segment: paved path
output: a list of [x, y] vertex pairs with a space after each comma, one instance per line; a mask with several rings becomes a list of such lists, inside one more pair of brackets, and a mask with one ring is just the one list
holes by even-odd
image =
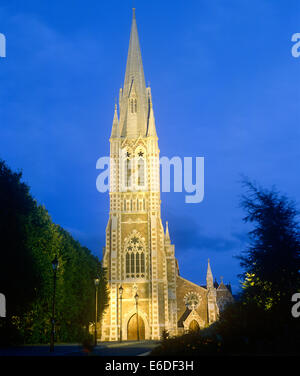
[[98, 356], [137, 356], [146, 355], [160, 342], [154, 341], [127, 341], [122, 343], [112, 342], [105, 342], [99, 343], [97, 347], [95, 347], [92, 353], [88, 353], [84, 352], [82, 346], [78, 344], [63, 344], [55, 345], [55, 349], [54, 353], [49, 353], [49, 345], [43, 345], [23, 346], [8, 348], [0, 348], [0, 356], [85, 356], [89, 355]]
[[122, 343], [112, 343], [106, 342], [99, 345], [94, 353], [97, 353], [98, 355], [111, 356], [137, 356], [146, 355], [155, 347], [160, 343], [157, 341], [127, 341]]

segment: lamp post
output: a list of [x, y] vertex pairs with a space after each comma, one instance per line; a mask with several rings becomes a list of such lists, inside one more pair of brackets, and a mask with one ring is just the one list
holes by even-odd
[[140, 340], [139, 325], [138, 309], [138, 303], [139, 295], [137, 293], [137, 291], [134, 297], [135, 299], [136, 309], [137, 325], [137, 338], [138, 342]]
[[56, 274], [59, 263], [58, 262], [57, 256], [56, 255], [52, 262], [53, 274], [53, 294], [52, 309], [51, 328], [50, 348], [50, 352], [53, 352], [54, 350], [54, 346], [55, 326], [55, 303], [56, 283]]
[[94, 281], [95, 285], [95, 322], [94, 339], [94, 343], [96, 347], [97, 345], [97, 325], [98, 307], [98, 288], [100, 280], [97, 276]]
[[123, 289], [122, 285], [120, 285], [119, 290], [120, 306], [120, 342], [122, 342], [122, 299]]

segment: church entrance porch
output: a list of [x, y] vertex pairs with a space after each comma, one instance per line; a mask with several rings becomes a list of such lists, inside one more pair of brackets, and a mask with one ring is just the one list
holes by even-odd
[[[128, 322], [127, 327], [127, 340], [138, 340], [138, 331], [139, 333], [139, 338], [140, 340], [144, 340], [145, 338], [145, 325], [143, 320], [141, 316], [136, 314], [132, 315]], [[138, 321], [137, 319], [138, 316]]]

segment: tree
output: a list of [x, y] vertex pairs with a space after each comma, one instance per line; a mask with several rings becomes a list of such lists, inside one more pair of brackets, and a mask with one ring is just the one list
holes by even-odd
[[249, 234], [249, 246], [239, 258], [244, 269], [243, 291], [239, 295], [239, 299], [225, 307], [218, 320], [208, 327], [196, 334], [192, 333], [169, 339], [164, 339], [161, 344], [152, 351], [151, 355], [175, 356], [184, 354], [196, 356], [207, 355], [229, 355], [256, 354], [269, 355], [273, 354], [288, 355], [299, 355], [300, 341], [300, 320], [292, 317], [291, 312], [292, 303], [291, 297], [300, 287], [299, 271], [300, 263], [300, 252], [299, 225], [297, 221], [298, 213], [294, 202], [281, 195], [274, 189], [268, 191], [246, 180], [243, 185], [248, 189], [241, 202], [241, 206], [247, 211], [244, 221], [254, 225]]
[[26, 230], [27, 220], [35, 205], [34, 201], [30, 195], [29, 188], [25, 183], [21, 182], [22, 172], [13, 172], [4, 162], [0, 160], [0, 236], [1, 252], [0, 275], [0, 281], [1, 293], [5, 294], [7, 301], [7, 316], [9, 317], [13, 314], [22, 313], [28, 307], [35, 297], [35, 290], [38, 286], [38, 273], [32, 251], [27, 245]]
[[31, 196], [29, 187], [21, 181], [22, 173], [14, 173], [4, 162], [0, 160], [0, 242], [1, 246], [0, 281], [0, 292], [7, 297], [7, 319], [0, 322], [0, 344], [9, 344], [21, 341], [25, 343], [49, 343], [51, 327], [51, 312], [53, 285], [53, 273], [51, 262], [56, 254], [59, 261], [59, 267], [57, 273], [56, 304], [56, 341], [79, 341], [85, 336], [90, 323], [94, 322], [95, 302], [95, 293], [94, 278], [100, 276], [98, 310], [100, 317], [107, 303], [107, 293], [105, 276], [101, 263], [97, 257], [91, 254], [90, 250], [83, 246], [61, 227], [53, 222], [45, 207], [38, 204], [36, 200]]
[[248, 248], [240, 258], [241, 265], [244, 269], [244, 298], [254, 301], [259, 305], [263, 305], [266, 310], [278, 306], [285, 307], [285, 310], [289, 310], [289, 302], [293, 293], [294, 293], [300, 288], [300, 235], [299, 226], [297, 219], [299, 212], [297, 211], [295, 203], [284, 196], [279, 194], [274, 188], [271, 190], [266, 190], [245, 179], [243, 183], [247, 189], [247, 193], [242, 197], [241, 206], [246, 210], [246, 215], [243, 221], [253, 224], [254, 228], [249, 233], [249, 244]]

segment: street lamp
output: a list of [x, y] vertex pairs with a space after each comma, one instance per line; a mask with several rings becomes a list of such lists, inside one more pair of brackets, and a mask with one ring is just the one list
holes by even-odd
[[138, 309], [138, 302], [139, 296], [136, 291], [135, 297], [134, 295], [136, 305], [136, 309], [137, 325], [137, 338], [138, 342], [140, 340], [139, 325]]
[[53, 274], [53, 296], [52, 309], [51, 328], [50, 348], [50, 352], [53, 352], [54, 350], [54, 346], [55, 326], [55, 303], [56, 283], [56, 274], [58, 267], [59, 263], [58, 262], [57, 256], [56, 255], [52, 262]]
[[119, 290], [120, 306], [120, 342], [122, 342], [122, 299], [123, 289], [122, 285], [120, 285]]
[[100, 280], [98, 276], [94, 281], [95, 285], [95, 324], [94, 337], [94, 341], [96, 347], [97, 345], [97, 325], [98, 307], [98, 288]]

